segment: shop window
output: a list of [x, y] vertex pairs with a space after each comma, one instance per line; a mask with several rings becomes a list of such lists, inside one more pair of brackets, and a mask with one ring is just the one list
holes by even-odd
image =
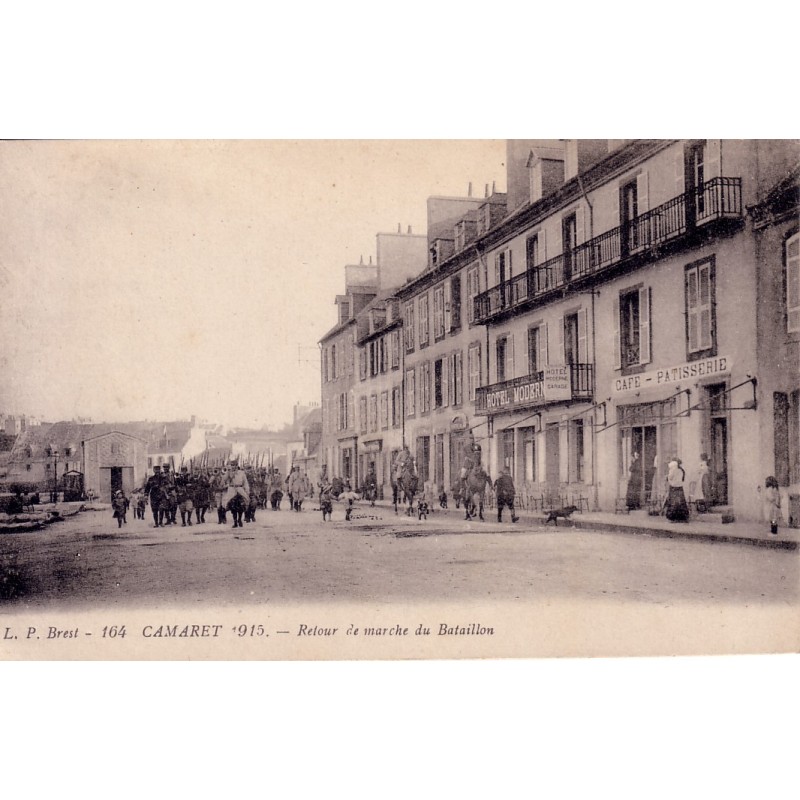
[[584, 419], [575, 419], [571, 421], [569, 449], [570, 459], [570, 482], [582, 483], [585, 479], [584, 458], [585, 458], [584, 445]]

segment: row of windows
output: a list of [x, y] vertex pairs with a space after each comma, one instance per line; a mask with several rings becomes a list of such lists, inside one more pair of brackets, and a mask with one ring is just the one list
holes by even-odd
[[321, 355], [322, 362], [321, 366], [323, 382], [333, 381], [346, 375], [352, 375], [353, 371], [354, 347], [353, 333], [349, 333], [341, 341], [322, 348]]
[[359, 397], [359, 430], [361, 434], [374, 433], [380, 430], [387, 430], [391, 427], [396, 429], [402, 425], [401, 388], [397, 386], [392, 388], [391, 395], [388, 389], [379, 394]]
[[461, 308], [462, 304], [460, 276], [456, 275], [445, 281], [430, 292], [426, 292], [405, 304], [404, 321], [404, 344], [407, 352], [413, 352], [417, 346], [424, 348], [434, 341], [438, 341], [444, 338], [446, 334], [458, 332], [461, 327]]
[[[614, 348], [614, 368], [621, 370], [638, 367], [651, 362], [651, 324], [652, 288], [638, 285], [620, 292], [613, 302]], [[685, 334], [687, 360], [712, 356], [716, 351], [715, 288], [715, 263], [713, 257], [685, 267]], [[587, 331], [587, 313], [584, 308], [564, 315], [557, 328], [558, 336], [557, 350], [552, 358], [547, 323], [543, 322], [529, 328], [527, 332], [527, 375], [535, 375], [552, 361], [569, 365], [589, 362]], [[514, 338], [512, 334], [506, 334], [495, 339], [494, 359], [496, 382], [503, 382], [515, 377]]]
[[362, 381], [380, 374], [384, 374], [390, 369], [398, 369], [400, 365], [400, 329], [395, 329], [389, 333], [367, 343], [364, 347], [360, 348], [359, 357], [359, 376]]
[[[463, 355], [461, 350], [406, 370], [405, 377], [405, 414], [409, 417], [450, 406], [457, 407], [464, 403], [464, 372]], [[477, 344], [469, 347], [467, 351], [467, 399], [474, 402], [476, 389], [482, 385], [481, 356], [481, 346]]]

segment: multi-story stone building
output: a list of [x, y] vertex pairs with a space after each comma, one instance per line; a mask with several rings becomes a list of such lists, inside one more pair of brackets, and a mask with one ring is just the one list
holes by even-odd
[[776, 183], [759, 204], [752, 208], [757, 276], [757, 348], [759, 365], [757, 399], [761, 422], [759, 438], [762, 445], [758, 460], [761, 474], [775, 476], [780, 488], [785, 517], [800, 527], [800, 381], [797, 374], [800, 369], [800, 165]]
[[[638, 491], [643, 503], [661, 498], [667, 461], [682, 458], [690, 494], [695, 492], [701, 454], [708, 457], [715, 504], [733, 506], [742, 517], [759, 518], [765, 466], [773, 459], [759, 459], [766, 427], [773, 428], [773, 408], [766, 412], [756, 389], [763, 364], [757, 338], [765, 313], [759, 301], [768, 284], [774, 297], [783, 274], [789, 282], [780, 353], [788, 367], [775, 384], [775, 415], [791, 427], [793, 394], [798, 385], [796, 338], [792, 329], [792, 226], [787, 221], [768, 246], [787, 264], [765, 281], [759, 279], [757, 247], [750, 210], [798, 163], [798, 148], [795, 142], [637, 140], [608, 142], [576, 141], [562, 143], [562, 175], [556, 146], [510, 141], [509, 169], [522, 163], [518, 150], [528, 146], [529, 199], [479, 241], [488, 286], [474, 300], [475, 321], [486, 324], [489, 384], [476, 393], [476, 412], [488, 420], [491, 471], [508, 464], [522, 490], [585, 501], [611, 511], [626, 492], [632, 455], [638, 452], [643, 464]], [[525, 189], [518, 169], [509, 178], [509, 197]]]
[[[389, 389], [376, 383], [368, 391], [362, 388], [361, 356], [356, 360], [357, 340], [361, 340], [375, 359], [384, 336], [377, 335], [375, 327], [381, 317], [377, 307], [362, 317], [358, 317], [379, 295], [383, 299], [390, 296], [394, 287], [417, 272], [424, 263], [427, 241], [425, 236], [412, 234], [410, 227], [407, 233], [380, 233], [376, 235], [377, 263], [345, 266], [345, 294], [337, 296], [338, 323], [320, 339], [322, 392], [322, 431], [318, 463], [329, 477], [340, 477], [357, 487], [363, 478], [359, 466], [359, 421], [356, 408], [356, 397], [368, 396], [368, 407], [374, 393], [378, 406], [377, 417], [380, 421], [382, 397]], [[372, 432], [367, 422], [368, 444], [363, 452], [371, 455], [388, 452], [378, 432], [379, 422]], [[383, 458], [374, 458], [376, 470]], [[362, 457], [361, 469], [366, 468], [366, 461]], [[395, 445], [387, 441], [387, 449]], [[379, 371], [370, 378], [384, 374]]]
[[506, 193], [489, 192], [488, 187], [483, 198], [431, 197], [427, 204], [429, 251], [426, 269], [397, 291], [403, 322], [402, 398], [404, 426], [403, 439], [414, 457], [420, 479], [434, 487], [449, 490], [457, 479], [466, 454], [485, 431], [484, 421], [474, 416], [474, 397], [485, 379], [485, 331], [473, 316], [473, 298], [481, 289], [480, 250], [477, 243], [506, 215]]

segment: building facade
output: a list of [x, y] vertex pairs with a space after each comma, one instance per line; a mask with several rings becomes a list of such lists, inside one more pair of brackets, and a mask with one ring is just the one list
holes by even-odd
[[[665, 497], [667, 463], [681, 459], [690, 501], [700, 496], [701, 470], [709, 469], [709, 505], [730, 509], [741, 519], [762, 520], [764, 478], [776, 475], [789, 517], [800, 514], [800, 239], [798, 228], [798, 172], [800, 145], [795, 141], [697, 139], [693, 140], [509, 140], [506, 193], [486, 192], [485, 198], [428, 198], [428, 260], [416, 275], [368, 309], [363, 326], [353, 325], [361, 372], [357, 377], [354, 441], [367, 436], [361, 471], [374, 463], [384, 485], [391, 454], [399, 446], [409, 446], [423, 481], [446, 489], [455, 483], [466, 453], [477, 442], [492, 478], [508, 466], [519, 491], [544, 501], [610, 511], [626, 506], [658, 508]], [[401, 419], [398, 436], [392, 410], [398, 387]]]
[[[606, 510], [614, 510], [634, 479], [639, 504], [662, 502], [667, 462], [680, 457], [686, 470], [688, 495], [697, 495], [701, 457], [709, 464], [714, 505], [733, 507], [742, 518], [760, 519], [763, 464], [752, 455], [761, 449], [766, 419], [758, 404], [758, 277], [753, 223], [748, 211], [763, 195], [771, 177], [785, 174], [798, 162], [797, 144], [789, 142], [636, 140], [610, 143], [605, 153], [591, 141], [588, 156], [581, 159], [582, 141], [564, 143], [564, 182], [537, 198], [533, 179], [531, 203], [502, 224], [486, 244], [487, 289], [475, 301], [475, 316], [487, 325], [490, 384], [479, 392], [478, 411], [487, 417], [492, 432], [490, 465], [496, 470], [505, 465], [534, 492]], [[791, 387], [798, 384], [797, 360], [783, 375], [791, 413]], [[635, 453], [643, 468], [630, 471]], [[538, 164], [534, 146], [528, 168]], [[585, 169], [569, 175], [582, 161]]]

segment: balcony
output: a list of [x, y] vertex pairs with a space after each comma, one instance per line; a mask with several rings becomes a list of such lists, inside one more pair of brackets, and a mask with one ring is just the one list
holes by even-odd
[[551, 405], [559, 402], [592, 401], [594, 393], [594, 374], [593, 365], [580, 363], [563, 366], [549, 366], [544, 370], [535, 374], [498, 383], [476, 389], [475, 406], [477, 415], [489, 415], [503, 413], [517, 409]]
[[679, 241], [688, 234], [721, 220], [742, 219], [741, 178], [718, 177], [707, 182], [698, 190], [684, 193], [620, 226], [608, 231], [517, 276], [476, 296], [474, 300], [475, 323], [483, 324], [526, 305], [531, 301], [623, 263], [652, 256], [663, 246]]

